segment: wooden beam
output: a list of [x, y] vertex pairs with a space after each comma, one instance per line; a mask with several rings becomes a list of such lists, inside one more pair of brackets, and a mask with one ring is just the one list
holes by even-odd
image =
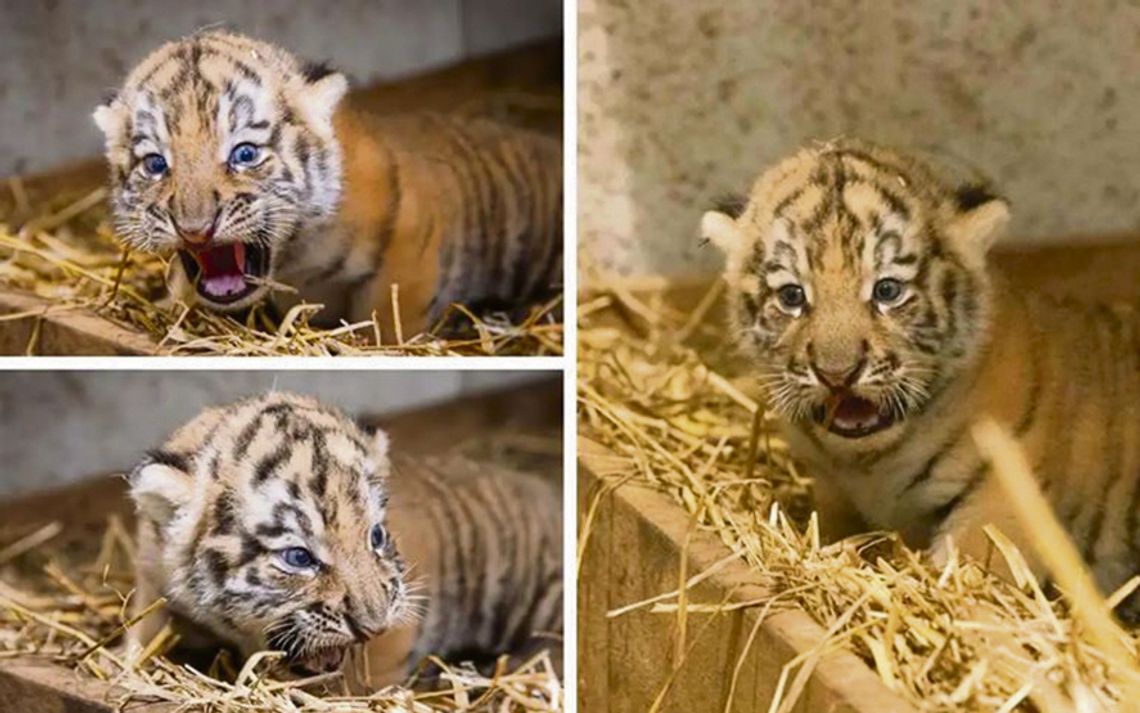
[[122, 327], [86, 309], [70, 308], [58, 305], [47, 299], [5, 288], [0, 288], [0, 319], [5, 315], [27, 315], [21, 318], [0, 321], [0, 355], [73, 355], [112, 356], [161, 354], [157, 344], [148, 336]]
[[[115, 704], [117, 691], [103, 682], [81, 676], [76, 672], [43, 660], [30, 659], [0, 660], [0, 710], [13, 713], [120, 713]], [[132, 704], [127, 710], [133, 713], [172, 713], [176, 707], [166, 703]]]

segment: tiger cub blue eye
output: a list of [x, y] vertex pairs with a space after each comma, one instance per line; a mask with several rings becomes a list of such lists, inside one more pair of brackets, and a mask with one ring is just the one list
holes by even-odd
[[777, 297], [781, 305], [787, 309], [797, 309], [803, 306], [806, 302], [806, 294], [801, 286], [793, 284], [789, 284], [781, 287], [777, 290]]
[[377, 524], [371, 529], [370, 536], [370, 541], [372, 549], [377, 550], [381, 549], [387, 544], [388, 536], [386, 531], [382, 526]]
[[903, 290], [903, 284], [898, 280], [891, 278], [885, 278], [879, 280], [873, 285], [872, 296], [875, 301], [886, 304], [893, 303], [901, 297]]
[[151, 176], [158, 176], [164, 174], [168, 168], [167, 160], [161, 155], [156, 153], [152, 153], [143, 157], [142, 162], [143, 167], [147, 174]]
[[291, 567], [302, 569], [307, 569], [315, 566], [316, 560], [312, 553], [307, 549], [300, 547], [293, 547], [281, 551], [281, 557], [284, 562]]
[[261, 153], [258, 147], [251, 143], [246, 142], [235, 146], [230, 153], [229, 162], [231, 166], [248, 166], [254, 164], [259, 158]]

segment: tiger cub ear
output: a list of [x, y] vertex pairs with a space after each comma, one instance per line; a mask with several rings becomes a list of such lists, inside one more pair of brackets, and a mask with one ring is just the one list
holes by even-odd
[[369, 431], [371, 440], [371, 448], [370, 459], [374, 467], [370, 479], [377, 484], [384, 484], [391, 472], [390, 451], [390, 438], [382, 428], [376, 428]]
[[117, 96], [113, 95], [108, 98], [95, 109], [92, 116], [96, 124], [103, 133], [107, 141], [111, 141], [123, 133], [126, 121], [126, 114], [122, 105]]
[[702, 240], [713, 243], [724, 252], [728, 252], [739, 240], [736, 224], [736, 220], [743, 212], [747, 202], [742, 196], [732, 195], [717, 200], [713, 208], [703, 214], [701, 221], [700, 230]]
[[193, 479], [183, 458], [168, 453], [155, 451], [149, 454], [134, 470], [129, 477], [130, 485], [130, 494], [140, 513], [162, 527], [169, 523], [191, 500], [193, 491]]
[[956, 190], [955, 197], [957, 211], [946, 230], [951, 241], [969, 254], [981, 257], [987, 253], [1010, 220], [1009, 203], [983, 186], [968, 185]]
[[301, 107], [312, 123], [323, 130], [331, 130], [331, 118], [336, 108], [348, 89], [348, 81], [345, 75], [333, 69], [325, 63], [307, 64], [302, 68], [303, 84], [301, 91]]

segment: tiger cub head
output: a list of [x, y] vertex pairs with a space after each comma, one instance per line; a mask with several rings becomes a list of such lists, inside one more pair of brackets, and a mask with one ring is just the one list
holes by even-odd
[[930, 169], [903, 154], [861, 142], [841, 141], [802, 150], [761, 174], [747, 199], [727, 203], [703, 215], [702, 235], [725, 251], [731, 329], [743, 350], [756, 361], [770, 407], [787, 422], [835, 448], [859, 451], [881, 447], [899, 436], [903, 422], [924, 410], [948, 384], [975, 362], [987, 337], [992, 299], [985, 267], [987, 251], [1010, 216], [1006, 202], [977, 187], [956, 189], [939, 181]]
[[177, 431], [160, 449], [151, 452], [130, 476], [130, 492], [139, 512], [139, 539], [154, 552], [151, 563], [140, 560], [139, 577], [156, 578], [172, 612], [186, 618], [247, 653], [267, 649], [285, 651], [294, 669], [304, 673], [331, 671], [339, 667], [349, 646], [409, 620], [417, 614], [402, 559], [386, 527], [389, 472], [388, 443], [383, 431], [368, 435], [343, 414], [304, 397], [274, 393], [203, 413]]
[[302, 231], [330, 218], [341, 196], [341, 152], [333, 133], [332, 114], [347, 87], [345, 76], [322, 67], [304, 65], [278, 47], [229, 32], [207, 31], [159, 47], [129, 74], [123, 87], [93, 114], [104, 135], [111, 172], [113, 217], [117, 235], [131, 248], [179, 255], [173, 269], [183, 271], [194, 292], [189, 297], [216, 311], [236, 311], [263, 299], [289, 241]]

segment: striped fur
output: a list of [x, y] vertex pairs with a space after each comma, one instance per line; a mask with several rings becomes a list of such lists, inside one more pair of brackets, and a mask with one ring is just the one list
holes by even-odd
[[[374, 686], [399, 681], [424, 655], [493, 655], [524, 650], [536, 631], [561, 631], [561, 557], [560, 498], [555, 488], [540, 478], [479, 466], [458, 458], [390, 459], [384, 432], [368, 435], [343, 414], [302, 396], [274, 393], [203, 412], [147, 457], [131, 475], [131, 493], [140, 511], [136, 611], [163, 595], [168, 599], [165, 617], [151, 617], [131, 631], [136, 652], [170, 619], [183, 632], [205, 632], [194, 645], [215, 646], [220, 639], [247, 654], [268, 648], [284, 650], [295, 668], [308, 672], [339, 667], [348, 648], [363, 641]], [[285, 551], [304, 547], [319, 564], [298, 568]]]
[[[744, 351], [752, 357], [771, 407], [779, 414], [794, 452], [818, 479], [816, 496], [822, 527], [835, 537], [870, 527], [899, 530], [911, 545], [932, 548], [937, 560], [948, 556], [950, 542], [982, 559], [990, 549], [981, 525], [993, 523], [1031, 555], [1031, 549], [976, 449], [969, 426], [987, 415], [1008, 426], [1027, 450], [1042, 487], [1107, 592], [1140, 569], [1140, 328], [1134, 311], [1107, 307], [1089, 308], [1044, 295], [1018, 293], [986, 265], [986, 252], [1009, 216], [1006, 204], [979, 187], [953, 188], [940, 182], [928, 168], [899, 153], [850, 140], [803, 150], [763, 174], [738, 212], [711, 211], [702, 220], [704, 235], [726, 250], [731, 327]], [[887, 277], [903, 285], [897, 300], [876, 299], [876, 284]], [[781, 301], [781, 289], [790, 284], [802, 287], [805, 304], [791, 307]], [[837, 428], [840, 414], [858, 413], [856, 430]]]
[[[343, 75], [323, 67], [304, 66], [280, 48], [229, 32], [207, 31], [161, 46], [130, 73], [121, 91], [94, 114], [105, 135], [116, 232], [124, 243], [136, 249], [178, 254], [172, 268], [171, 290], [180, 300], [234, 313], [272, 296], [283, 307], [300, 299], [327, 305], [320, 318], [327, 323], [368, 318], [376, 310], [385, 329], [393, 326], [391, 287], [399, 284], [400, 317], [406, 334], [434, 325], [454, 301], [475, 308], [515, 308], [546, 298], [560, 288], [562, 267], [561, 149], [556, 139], [483, 120], [433, 115], [380, 117], [363, 113], [341, 100], [348, 85]], [[255, 147], [252, 162], [235, 164], [233, 151], [246, 143]], [[239, 283], [224, 285], [208, 278], [231, 275], [240, 266]], [[161, 157], [165, 171], [151, 172], [152, 156]], [[273, 294], [275, 282], [299, 291]]]

